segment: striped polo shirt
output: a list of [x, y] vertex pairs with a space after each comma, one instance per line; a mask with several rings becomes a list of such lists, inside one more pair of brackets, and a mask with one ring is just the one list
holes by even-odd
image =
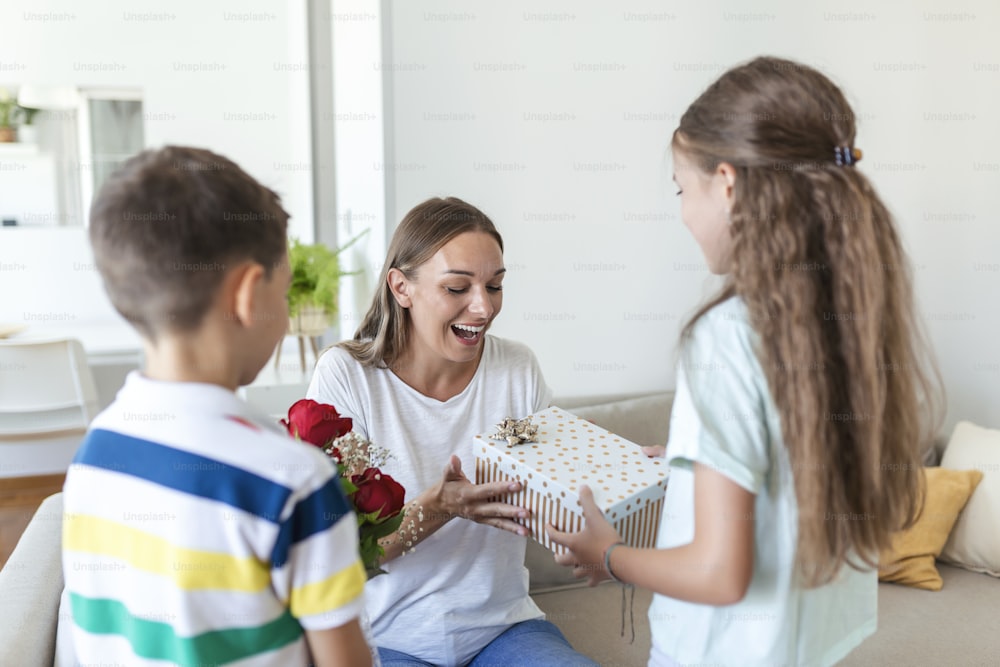
[[362, 609], [366, 575], [358, 556], [356, 519], [341, 492], [333, 463], [316, 448], [294, 441], [226, 389], [215, 385], [153, 381], [133, 372], [113, 404], [95, 419], [68, 472], [64, 489], [63, 568], [73, 622], [73, 646], [79, 664], [178, 665], [306, 665], [310, 661], [303, 631], [335, 628], [357, 617]]

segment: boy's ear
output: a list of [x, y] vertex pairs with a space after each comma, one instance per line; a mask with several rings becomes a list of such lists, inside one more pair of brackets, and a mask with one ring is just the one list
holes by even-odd
[[411, 300], [409, 294], [409, 282], [403, 273], [398, 268], [393, 268], [389, 270], [387, 277], [387, 282], [393, 296], [399, 305], [403, 308], [409, 308], [411, 305]]
[[254, 310], [256, 306], [257, 289], [263, 281], [265, 277], [264, 267], [254, 262], [247, 262], [234, 269], [235, 274], [232, 286], [232, 306], [235, 319], [245, 326], [250, 326], [254, 320]]

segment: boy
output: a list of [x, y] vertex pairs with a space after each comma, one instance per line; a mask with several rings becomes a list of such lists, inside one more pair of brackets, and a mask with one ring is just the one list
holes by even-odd
[[113, 404], [95, 419], [68, 472], [64, 492], [63, 562], [76, 657], [81, 664], [286, 665], [370, 665], [371, 656], [358, 622], [366, 576], [358, 556], [356, 520], [340, 490], [335, 467], [317, 448], [294, 442], [233, 394], [254, 379], [283, 335], [288, 321], [286, 293], [290, 280], [286, 246], [287, 215], [275, 193], [261, 185], [230, 160], [205, 150], [171, 146], [133, 156], [102, 188], [91, 210], [90, 236], [96, 263], [113, 306], [141, 332], [146, 360], [144, 372], [132, 372]]

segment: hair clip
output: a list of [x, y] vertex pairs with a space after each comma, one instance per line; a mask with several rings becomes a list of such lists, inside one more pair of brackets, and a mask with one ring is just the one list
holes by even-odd
[[857, 148], [846, 146], [839, 146], [834, 149], [836, 165], [841, 166], [852, 166], [856, 163], [861, 160], [863, 154], [861, 150]]

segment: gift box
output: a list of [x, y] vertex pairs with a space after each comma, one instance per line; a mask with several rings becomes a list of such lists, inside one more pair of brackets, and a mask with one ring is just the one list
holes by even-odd
[[521, 492], [505, 496], [504, 501], [530, 509], [532, 516], [520, 522], [530, 528], [533, 538], [558, 554], [565, 550], [549, 540], [544, 528], [547, 522], [564, 531], [576, 532], [583, 528], [584, 520], [577, 492], [580, 486], [586, 484], [591, 488], [596, 503], [627, 544], [637, 547], [655, 547], [669, 469], [664, 458], [647, 458], [639, 446], [558, 408], [550, 408], [532, 415], [532, 423], [538, 427], [534, 442], [512, 445], [505, 440], [492, 438], [495, 431], [475, 436], [473, 446], [476, 463], [476, 483], [517, 480], [522, 484]]

